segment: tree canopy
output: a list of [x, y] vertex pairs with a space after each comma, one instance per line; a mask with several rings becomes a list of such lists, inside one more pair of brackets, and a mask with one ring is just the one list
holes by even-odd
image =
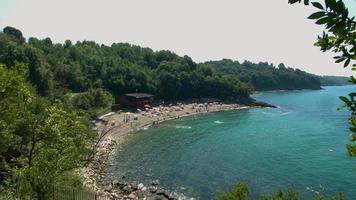
[[312, 74], [307, 73], [298, 69], [294, 69], [290, 67], [287, 67], [282, 63], [277, 66], [264, 62], [261, 62], [257, 64], [247, 61], [246, 61], [241, 64], [237, 61], [233, 61], [228, 59], [224, 59], [220, 61], [214, 61], [206, 62], [205, 64], [214, 68], [221, 72], [226, 74], [230, 74], [237, 78], [241, 81], [246, 83], [252, 86], [256, 90], [262, 91], [267, 90], [285, 90], [308, 89], [320, 89], [320, 77]]
[[53, 44], [50, 38], [41, 39], [29, 38], [27, 43], [22, 41], [22, 33], [14, 28], [8, 26], [0, 36], [0, 62], [9, 68], [17, 62], [24, 63], [28, 66], [28, 74], [27, 78], [36, 89], [40, 95], [55, 99], [70, 93], [81, 93], [102, 88], [114, 95], [136, 92], [153, 93], [158, 99], [169, 100], [179, 100], [191, 98], [212, 97], [224, 100], [234, 100], [240, 97], [247, 97], [254, 90], [301, 89], [320, 89], [320, 82], [317, 77], [302, 71], [286, 67], [282, 64], [278, 67], [265, 63], [255, 64], [247, 61], [240, 65], [237, 61], [224, 60], [220, 61], [203, 63], [196, 63], [188, 56], [180, 56], [168, 50], [157, 51], [125, 43], [115, 43], [110, 46], [97, 44], [91, 41], [84, 41], [73, 44], [69, 39], [63, 44]]
[[0, 143], [0, 193], [5, 192], [2, 190], [8, 188], [7, 192], [12, 192], [18, 197], [35, 197], [39, 199], [46, 199], [49, 192], [55, 183], [63, 178], [65, 174], [72, 173], [72, 170], [77, 168], [83, 162], [87, 149], [87, 143], [92, 136], [91, 131], [84, 118], [80, 117], [77, 112], [67, 110], [59, 103], [54, 103], [50, 104], [46, 99], [37, 95], [31, 85], [25, 81], [26, 69], [24, 65], [15, 65], [10, 68], [0, 65]]

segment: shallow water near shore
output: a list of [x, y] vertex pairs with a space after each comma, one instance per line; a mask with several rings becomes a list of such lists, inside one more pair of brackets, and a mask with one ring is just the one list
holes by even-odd
[[114, 179], [124, 176], [129, 180], [148, 184], [153, 180], [159, 180], [161, 186], [168, 190], [180, 192], [201, 199], [213, 199], [218, 192], [227, 190], [239, 181], [245, 182], [249, 187], [251, 193], [255, 199], [262, 193], [266, 193], [293, 185], [300, 194], [301, 199], [309, 199], [317, 192], [328, 194], [344, 193], [346, 199], [354, 199], [356, 195], [356, 158], [347, 157], [345, 145], [349, 138], [347, 119], [349, 115], [348, 111], [337, 111], [336, 109], [341, 103], [338, 96], [347, 94], [356, 88], [351, 86], [327, 87], [321, 90], [283, 91], [258, 93], [255, 98], [277, 106], [279, 108], [256, 108], [225, 112], [212, 113], [187, 117], [163, 123], [158, 126], [136, 134], [131, 137], [123, 144], [115, 158], [113, 167], [110, 169], [109, 178]]

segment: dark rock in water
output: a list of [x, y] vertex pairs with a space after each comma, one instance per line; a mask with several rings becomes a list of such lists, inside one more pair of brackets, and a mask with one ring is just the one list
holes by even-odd
[[271, 104], [264, 102], [260, 101], [256, 101], [253, 103], [257, 106], [266, 107], [274, 108], [278, 108], [277, 107]]
[[149, 191], [152, 193], [156, 193], [158, 189], [158, 188], [154, 186], [150, 186], [152, 187], [149, 187]]
[[276, 106], [266, 103], [267, 102], [257, 101], [257, 100], [252, 98], [248, 96], [249, 97], [245, 96], [243, 96], [238, 98], [233, 102], [231, 103], [236, 103], [249, 106], [256, 106], [267, 107], [276, 108]]
[[159, 185], [159, 181], [157, 180], [155, 180], [151, 182], [151, 185], [155, 186]]
[[168, 199], [170, 198], [170, 196], [167, 192], [162, 190], [158, 190], [156, 193], [156, 194], [164, 197]]

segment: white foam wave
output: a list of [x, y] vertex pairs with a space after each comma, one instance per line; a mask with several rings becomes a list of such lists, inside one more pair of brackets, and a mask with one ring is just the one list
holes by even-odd
[[277, 116], [281, 116], [288, 115], [292, 113], [291, 111], [278, 111], [276, 112], [262, 112], [262, 114], [274, 117]]
[[175, 126], [175, 128], [180, 129], [190, 129], [193, 127], [189, 126], [182, 126], [179, 125]]

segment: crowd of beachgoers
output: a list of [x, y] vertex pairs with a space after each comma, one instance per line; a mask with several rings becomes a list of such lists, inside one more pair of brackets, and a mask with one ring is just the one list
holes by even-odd
[[[212, 102], [208, 103], [190, 103], [186, 104], [180, 103], [164, 105], [160, 105], [153, 107], [146, 107], [142, 109], [138, 109], [134, 112], [126, 112], [124, 111], [112, 112], [100, 117], [95, 123], [95, 129], [100, 139], [96, 144], [95, 152], [90, 163], [80, 171], [86, 185], [94, 190], [99, 194], [107, 197], [110, 199], [190, 199], [183, 195], [162, 190], [157, 183], [153, 183], [149, 186], [145, 186], [141, 183], [131, 183], [127, 181], [123, 177], [119, 177], [115, 180], [111, 180], [107, 179], [107, 173], [112, 163], [113, 156], [120, 144], [131, 134], [137, 134], [151, 126], [169, 120], [176, 119], [187, 116], [211, 112], [224, 111], [248, 108], [248, 106], [237, 104], [226, 104], [218, 102]], [[120, 156], [116, 154], [115, 156]]]

